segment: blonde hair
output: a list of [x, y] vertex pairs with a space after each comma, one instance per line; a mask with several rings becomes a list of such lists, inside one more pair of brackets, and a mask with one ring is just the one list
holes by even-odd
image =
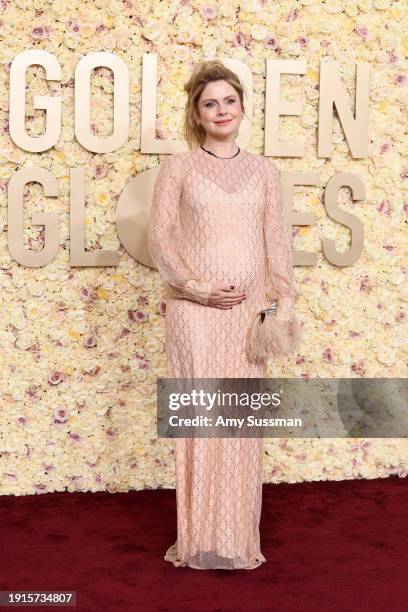
[[202, 92], [207, 84], [214, 81], [223, 80], [233, 86], [239, 96], [244, 114], [245, 114], [244, 103], [244, 96], [245, 88], [236, 74], [225, 66], [220, 60], [210, 60], [196, 64], [188, 81], [184, 86], [184, 90], [187, 94], [187, 98], [185, 106], [185, 110], [183, 130], [183, 136], [190, 149], [205, 142], [206, 132], [204, 128], [196, 123], [194, 116], [194, 112], [198, 115], [198, 101]]

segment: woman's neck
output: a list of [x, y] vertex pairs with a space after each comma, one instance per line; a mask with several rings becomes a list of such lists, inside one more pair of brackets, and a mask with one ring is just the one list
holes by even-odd
[[206, 141], [202, 146], [208, 151], [210, 151], [217, 156], [221, 157], [225, 157], [225, 158], [234, 156], [238, 152], [239, 148], [235, 141], [231, 143], [232, 142], [222, 142]]

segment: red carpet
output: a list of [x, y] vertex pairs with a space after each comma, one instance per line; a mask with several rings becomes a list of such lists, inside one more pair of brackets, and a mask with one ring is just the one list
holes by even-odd
[[168, 611], [231, 611], [246, 610], [311, 611], [406, 611], [408, 595], [408, 479], [392, 477], [384, 479], [264, 485], [261, 530], [262, 550], [268, 561], [255, 570], [203, 571], [173, 566], [162, 559], [165, 550], [176, 538], [175, 490], [152, 490], [113, 494], [105, 493], [59, 493], [17, 497], [7, 496], [0, 497], [1, 545], [0, 590], [77, 590], [77, 602], [76, 611], [125, 611], [129, 610]]

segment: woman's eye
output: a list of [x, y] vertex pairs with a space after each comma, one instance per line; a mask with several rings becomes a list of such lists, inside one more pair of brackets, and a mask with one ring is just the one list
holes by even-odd
[[[208, 107], [214, 103], [211, 102], [209, 102], [204, 105], [207, 107]], [[235, 101], [235, 99], [231, 98], [233, 99], [229, 99], [228, 102], [230, 102], [234, 103]]]

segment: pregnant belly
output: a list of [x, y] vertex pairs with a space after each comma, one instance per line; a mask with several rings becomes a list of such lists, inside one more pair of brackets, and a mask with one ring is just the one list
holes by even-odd
[[231, 249], [231, 247], [223, 249], [219, 246], [210, 253], [206, 252], [202, 252], [199, 258], [198, 266], [201, 270], [200, 279], [235, 285], [236, 289], [245, 289], [249, 290], [254, 286], [259, 286], [264, 273], [264, 257], [263, 253], [255, 250], [250, 250], [244, 247]]

